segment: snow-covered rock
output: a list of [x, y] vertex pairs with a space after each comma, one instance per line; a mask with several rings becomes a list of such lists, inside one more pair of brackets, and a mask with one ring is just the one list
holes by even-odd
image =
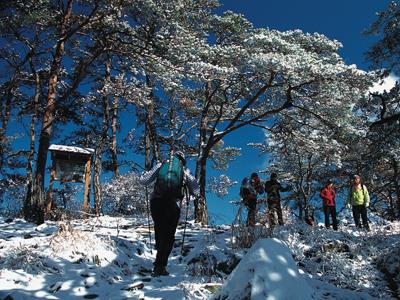
[[300, 273], [296, 264], [292, 257], [290, 250], [282, 241], [275, 239], [260, 239], [251, 248], [228, 278], [220, 291], [213, 299], [250, 299], [257, 300], [300, 299], [306, 300], [311, 299], [312, 291], [304, 276]]

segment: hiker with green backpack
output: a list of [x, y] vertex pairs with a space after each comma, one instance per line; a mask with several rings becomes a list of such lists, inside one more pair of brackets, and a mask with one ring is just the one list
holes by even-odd
[[143, 173], [139, 179], [139, 182], [146, 187], [155, 181], [154, 189], [150, 201], [150, 209], [152, 218], [154, 223], [155, 239], [155, 245], [157, 252], [152, 275], [154, 276], [167, 275], [169, 274], [166, 269], [168, 258], [173, 248], [176, 230], [180, 215], [180, 208], [177, 202], [181, 202], [184, 196], [184, 189], [187, 188], [190, 194], [195, 196], [199, 195], [199, 186], [196, 180], [190, 173], [189, 169], [186, 168], [186, 162], [184, 152], [178, 151], [174, 154], [172, 153], [169, 159], [161, 163], [161, 161], [149, 171]]

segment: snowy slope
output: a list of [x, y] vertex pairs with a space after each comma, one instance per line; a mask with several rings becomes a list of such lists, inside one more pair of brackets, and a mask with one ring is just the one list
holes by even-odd
[[[15, 220], [0, 218], [0, 299], [46, 299], [206, 299], [214, 297], [218, 299], [243, 299], [244, 287], [250, 286], [255, 295], [263, 295], [253, 299], [294, 299], [293, 295], [300, 299], [391, 299], [395, 294], [399, 262], [399, 242], [400, 224], [375, 221], [371, 233], [355, 230], [352, 225], [342, 226], [338, 232], [295, 223], [277, 227], [272, 231], [260, 225], [255, 233], [248, 233], [263, 238], [250, 249], [233, 248], [231, 226], [207, 228], [191, 223], [187, 225], [184, 248], [182, 244], [183, 224], [178, 227], [174, 249], [169, 261], [168, 270], [171, 276], [151, 277], [151, 270], [155, 255], [149, 244], [147, 221], [128, 218], [104, 217], [85, 220], [76, 220], [69, 222], [47, 222], [39, 227], [19, 219]], [[388, 288], [388, 280], [393, 291]], [[394, 277], [393, 283], [388, 277]]]

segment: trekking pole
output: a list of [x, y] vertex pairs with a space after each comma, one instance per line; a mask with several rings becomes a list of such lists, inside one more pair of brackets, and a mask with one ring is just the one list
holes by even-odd
[[[152, 245], [151, 234], [150, 217], [150, 211], [148, 195], [148, 189], [146, 185], [145, 190], [146, 204], [147, 210], [148, 228], [149, 234], [149, 238], [150, 252], [152, 255]], [[141, 169], [144, 170], [147, 170], [139, 164], [135, 162], [133, 163]], [[154, 161], [154, 159], [152, 162], [153, 165]]]
[[150, 210], [149, 206], [148, 191], [147, 187], [146, 185], [145, 190], [146, 199], [147, 213], [148, 225], [149, 237], [150, 253], [153, 254], [152, 251], [152, 243], [151, 236], [150, 219]]
[[181, 255], [183, 255], [184, 245], [186, 229], [187, 225], [188, 211], [189, 207], [189, 203], [190, 199], [189, 198], [188, 188], [186, 185], [185, 187], [186, 205], [186, 212], [185, 221], [183, 237], [182, 242], [181, 251]]

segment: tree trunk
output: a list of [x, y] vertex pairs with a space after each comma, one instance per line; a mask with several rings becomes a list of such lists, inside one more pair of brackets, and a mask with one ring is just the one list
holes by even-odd
[[1, 114], [2, 119], [0, 131], [0, 172], [2, 169], [4, 160], [5, 144], [5, 137], [7, 128], [11, 113], [13, 93], [16, 87], [16, 83], [17, 77], [18, 77], [20, 72], [18, 68], [10, 81], [9, 86], [6, 93], [4, 110], [4, 112], [2, 107], [0, 107], [2, 116]]
[[397, 206], [394, 201], [391, 193], [390, 186], [388, 190], [388, 195], [385, 195], [389, 204], [388, 207], [389, 205], [388, 212], [389, 210], [390, 221], [393, 221], [397, 219], [397, 210], [396, 208]]
[[154, 105], [155, 101], [154, 96], [154, 86], [149, 75], [146, 75], [146, 84], [151, 87], [151, 91], [149, 95], [149, 99], [151, 99], [150, 103], [147, 105], [146, 110], [145, 130], [146, 132], [146, 168], [151, 168], [151, 154], [156, 161], [161, 161], [161, 152], [159, 144], [157, 137], [157, 133], [156, 126], [154, 122], [155, 118], [154, 115], [155, 109]]
[[195, 221], [200, 223], [204, 225], [208, 225], [208, 210], [206, 200], [206, 171], [208, 155], [205, 151], [209, 151], [204, 149], [197, 162], [196, 169], [196, 179], [198, 180], [200, 188], [200, 198], [195, 200], [194, 205]]
[[301, 157], [299, 153], [295, 152], [296, 157], [297, 161], [298, 174], [297, 183], [298, 189], [297, 193], [297, 197], [298, 201], [297, 200], [299, 218], [302, 218], [303, 214], [303, 202], [306, 197], [305, 195], [304, 186], [305, 177], [303, 171], [303, 163]]
[[56, 167], [54, 157], [52, 157], [52, 163], [50, 175], [50, 180], [48, 189], [46, 202], [45, 215], [48, 215], [51, 211], [51, 210], [55, 208], [55, 206], [53, 200], [53, 186], [55, 178], [56, 172]]
[[147, 108], [146, 116], [145, 129], [145, 169], [148, 170], [152, 167], [152, 160], [161, 161], [161, 154], [159, 145], [156, 136], [156, 132], [154, 122], [154, 108], [153, 104], [149, 104]]
[[196, 167], [195, 176], [199, 183], [200, 189], [200, 198], [195, 201], [195, 221], [207, 225], [208, 223], [208, 212], [206, 200], [206, 173], [207, 161], [210, 151], [212, 147], [215, 143], [214, 139], [213, 132], [208, 133], [209, 119], [208, 114], [211, 103], [211, 83], [207, 82], [205, 86], [205, 100], [203, 104], [202, 112], [200, 122], [199, 134], [198, 149], [198, 159], [196, 163]]
[[397, 219], [400, 219], [400, 195], [399, 176], [399, 165], [395, 158], [392, 158], [392, 165], [394, 173], [393, 175], [393, 179], [396, 197], [397, 197]]
[[199, 170], [199, 177], [198, 177], [200, 188], [200, 195], [201, 197], [196, 200], [195, 203], [195, 221], [200, 223], [204, 225], [208, 225], [208, 211], [206, 199], [206, 166], [208, 154], [206, 157], [203, 152], [203, 156], [200, 160], [198, 168]]
[[[203, 109], [200, 123], [200, 127], [199, 131], [200, 133], [198, 145], [198, 158], [196, 166], [195, 176], [199, 183], [200, 189], [200, 198], [195, 201], [194, 205], [195, 221], [204, 224], [208, 224], [208, 215], [206, 199], [206, 173], [207, 161], [210, 149], [213, 142], [213, 137], [209, 136], [207, 141], [208, 118], [207, 113], [208, 109], [208, 105], [206, 104]], [[209, 86], [207, 84], [206, 89], [206, 96], [208, 97]]]
[[[303, 202], [300, 197], [300, 200], [298, 204], [299, 217], [302, 221], [303, 219], [303, 213], [304, 209]], [[303, 199], [304, 201], [304, 198]]]
[[33, 191], [31, 199], [32, 214], [31, 218], [28, 219], [41, 225], [44, 221], [44, 214], [45, 198], [44, 183], [45, 171], [48, 151], [54, 118], [57, 77], [57, 74], [53, 74], [50, 79], [49, 84], [49, 93], [47, 99], [47, 105], [43, 119], [39, 142], [39, 146], [36, 165], [36, 169], [33, 186]]
[[117, 177], [119, 176], [119, 169], [117, 155], [117, 136], [118, 106], [119, 106], [118, 97], [115, 97], [113, 102], [112, 117], [112, 121], [111, 123], [112, 133], [111, 152], [113, 169], [114, 173], [114, 176]]
[[27, 168], [27, 191], [25, 200], [24, 205], [24, 217], [27, 218], [29, 217], [30, 209], [30, 200], [32, 191], [33, 175], [33, 164], [35, 149], [35, 137], [36, 133], [35, 129], [36, 121], [38, 113], [38, 109], [39, 101], [41, 93], [40, 86], [40, 76], [35, 70], [31, 62], [31, 67], [35, 80], [35, 94], [32, 100], [32, 108], [33, 110], [31, 119], [30, 132], [30, 148], [28, 157]]
[[85, 165], [84, 176], [84, 193], [83, 210], [86, 212], [90, 211], [90, 185], [91, 169], [91, 165], [92, 157], [90, 157], [87, 161]]
[[36, 169], [34, 178], [32, 195], [30, 201], [32, 215], [27, 219], [34, 222], [38, 225], [44, 223], [45, 194], [44, 187], [44, 181], [47, 156], [53, 126], [57, 92], [58, 75], [61, 65], [61, 61], [64, 54], [64, 41], [67, 31], [67, 25], [72, 15], [72, 6], [73, 0], [68, 0], [67, 7], [60, 29], [59, 36], [49, 74], [48, 89], [47, 102], [43, 117], [41, 131], [40, 133], [39, 146], [36, 163]]
[[160, 161], [161, 159], [161, 152], [158, 139], [157, 136], [156, 126], [154, 122], [154, 102], [153, 102], [149, 105], [148, 110], [148, 125], [150, 134], [150, 138], [153, 151], [153, 156], [156, 161]]
[[[95, 158], [94, 169], [94, 202], [95, 213], [98, 217], [101, 212], [102, 198], [101, 191], [100, 178], [102, 171], [102, 158], [103, 150], [106, 149], [107, 139], [108, 141], [109, 117], [109, 99], [108, 95], [104, 95], [102, 99], [103, 113], [103, 120], [101, 137], [99, 143], [96, 148], [95, 152], [96, 152]], [[105, 65], [105, 83], [110, 82], [111, 78], [111, 62], [112, 61], [108, 60]]]
[[[144, 166], [145, 170], [150, 170], [151, 168], [151, 142], [150, 137], [149, 130], [147, 122], [146, 121], [144, 134], [145, 152], [145, 164]], [[147, 116], [146, 117], [147, 119]]]
[[303, 204], [301, 208], [300, 218], [303, 219], [303, 217], [305, 214], [305, 208], [309, 207], [308, 206], [308, 203], [311, 197], [312, 189], [313, 166], [312, 163], [312, 155], [309, 155], [307, 158], [308, 163], [307, 164], [306, 182], [306, 186], [304, 194], [304, 199]]
[[101, 172], [102, 156], [100, 147], [97, 147], [95, 151], [94, 172], [93, 180], [94, 198], [94, 211], [96, 215], [96, 216], [100, 216], [101, 210], [101, 191], [100, 180]]

